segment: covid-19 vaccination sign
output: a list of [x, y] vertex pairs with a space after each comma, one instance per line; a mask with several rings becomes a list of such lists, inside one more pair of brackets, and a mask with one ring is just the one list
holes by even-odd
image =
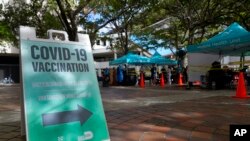
[[21, 47], [20, 45], [21, 55], [24, 103], [25, 112], [26, 132], [27, 140], [30, 141], [109, 141], [109, 136], [108, 131], [100, 94], [95, 71], [92, 53], [88, 38], [81, 38], [85, 41], [73, 42], [58, 41], [30, 38], [26, 38], [29, 36], [24, 33], [28, 30], [33, 30], [26, 27], [21, 27]]

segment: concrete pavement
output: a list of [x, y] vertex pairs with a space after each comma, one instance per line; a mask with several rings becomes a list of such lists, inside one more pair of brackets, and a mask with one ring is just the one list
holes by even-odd
[[[112, 141], [187, 141], [229, 141], [229, 124], [250, 124], [250, 99], [235, 99], [230, 97], [235, 95], [235, 90], [223, 90], [211, 91], [196, 89], [190, 90], [186, 90], [182, 88], [172, 86], [163, 88], [157, 86], [144, 88], [134, 87], [101, 87], [101, 92], [110, 135]], [[25, 141], [25, 138], [20, 136], [20, 87], [17, 85], [13, 86], [0, 86], [0, 141]]]

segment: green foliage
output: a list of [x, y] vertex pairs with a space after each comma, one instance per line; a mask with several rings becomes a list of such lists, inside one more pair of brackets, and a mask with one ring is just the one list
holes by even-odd
[[[136, 27], [137, 31], [134, 33], [138, 36], [142, 35], [143, 39], [146, 36], [151, 37], [147, 40], [153, 40], [151, 39], [160, 40], [166, 43], [166, 48], [174, 46], [176, 49], [185, 47], [190, 44], [194, 44], [199, 43], [207, 39], [221, 31], [225, 25], [229, 25], [233, 22], [238, 22], [244, 26], [249, 30], [250, 16], [249, 12], [247, 12], [250, 8], [250, 2], [247, 0], [240, 1], [232, 0], [170, 0], [166, 1], [162, 0], [158, 2], [158, 4], [154, 5], [151, 12], [147, 14], [147, 19], [144, 18]], [[156, 45], [153, 46], [153, 48], [161, 47], [162, 44]], [[152, 44], [152, 41], [147, 43]], [[140, 29], [144, 26], [143, 30]], [[168, 28], [164, 28], [165, 25]]]
[[87, 32], [90, 36], [92, 45], [93, 45], [99, 30], [108, 25], [111, 27], [111, 33], [117, 33], [119, 36], [117, 45], [117, 49], [125, 52], [126, 53], [131, 45], [129, 39], [130, 35], [135, 35], [142, 40], [141, 46], [153, 49], [160, 47], [171, 48], [182, 48], [190, 44], [195, 44], [203, 41], [207, 39], [221, 31], [225, 25], [229, 25], [233, 22], [238, 22], [249, 30], [250, 28], [250, 1], [246, 0], [236, 1], [238, 0], [81, 0], [77, 3], [73, 0], [32, 0], [30, 4], [26, 4], [19, 0], [14, 0], [14, 4], [4, 6], [0, 13], [3, 18], [0, 23], [1, 30], [0, 33], [1, 40], [10, 40], [17, 41], [18, 27], [21, 25], [31, 26], [36, 27], [39, 37], [44, 37], [47, 30], [50, 29], [55, 29], [64, 30], [69, 34], [70, 40], [76, 40], [77, 27], [79, 26], [87, 28]]
[[5, 41], [12, 41], [16, 38], [15, 37], [12, 33], [11, 29], [8, 27], [7, 23], [1, 22], [0, 23], [0, 42]]
[[23, 2], [18, 0], [14, 0], [12, 4], [8, 4], [4, 6], [4, 9], [1, 9], [0, 13], [3, 18], [2, 20], [1, 18], [1, 27], [2, 25], [4, 31], [2, 32], [1, 33], [1, 40], [13, 41], [12, 42], [17, 45], [19, 33], [18, 29], [20, 25], [27, 26], [31, 26], [36, 28], [38, 37], [45, 37], [46, 35], [46, 31], [51, 28], [56, 29], [62, 29], [62, 27], [60, 23], [57, 18], [56, 19], [52, 12], [48, 10], [48, 6], [44, 5], [44, 0], [34, 0], [29, 4]]
[[155, 2], [151, 0], [143, 0], [145, 1], [139, 0], [131, 0], [123, 1], [125, 0], [119, 1], [113, 0], [106, 3], [107, 7], [101, 12], [100, 12], [103, 19], [115, 19], [111, 21], [110, 21], [109, 25], [111, 29], [110, 33], [114, 33], [118, 35], [118, 39], [114, 44], [113, 49], [115, 46], [116, 50], [117, 50], [125, 54], [129, 52], [132, 48], [133, 47], [133, 43], [129, 40], [131, 33], [132, 33], [137, 29], [135, 28], [140, 28], [140, 25], [138, 25], [139, 21], [141, 21], [141, 15], [146, 14], [152, 6], [151, 5]]

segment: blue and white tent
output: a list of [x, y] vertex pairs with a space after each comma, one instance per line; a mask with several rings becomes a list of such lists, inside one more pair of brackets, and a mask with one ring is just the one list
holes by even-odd
[[156, 51], [154, 55], [150, 58], [150, 62], [153, 64], [162, 65], [177, 65], [177, 61], [171, 60], [163, 57]]
[[138, 65], [143, 65], [150, 64], [150, 59], [148, 57], [142, 56], [136, 54], [130, 53], [127, 54], [121, 57], [109, 62], [110, 65], [118, 65], [123, 64]]
[[233, 56], [241, 56], [242, 54], [247, 55], [248, 55], [248, 52], [250, 52], [250, 33], [237, 23], [235, 21], [234, 23], [230, 25], [227, 29], [211, 38], [206, 41], [199, 44], [193, 45], [189, 45], [187, 48], [188, 53], [200, 53], [219, 54]]

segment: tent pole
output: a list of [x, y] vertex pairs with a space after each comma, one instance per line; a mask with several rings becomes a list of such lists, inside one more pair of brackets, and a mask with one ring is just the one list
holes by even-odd
[[245, 63], [245, 57], [244, 53], [242, 53], [243, 57], [242, 62], [242, 69], [244, 69]]
[[239, 70], [242, 69], [242, 55], [241, 53], [240, 59], [240, 63]]

